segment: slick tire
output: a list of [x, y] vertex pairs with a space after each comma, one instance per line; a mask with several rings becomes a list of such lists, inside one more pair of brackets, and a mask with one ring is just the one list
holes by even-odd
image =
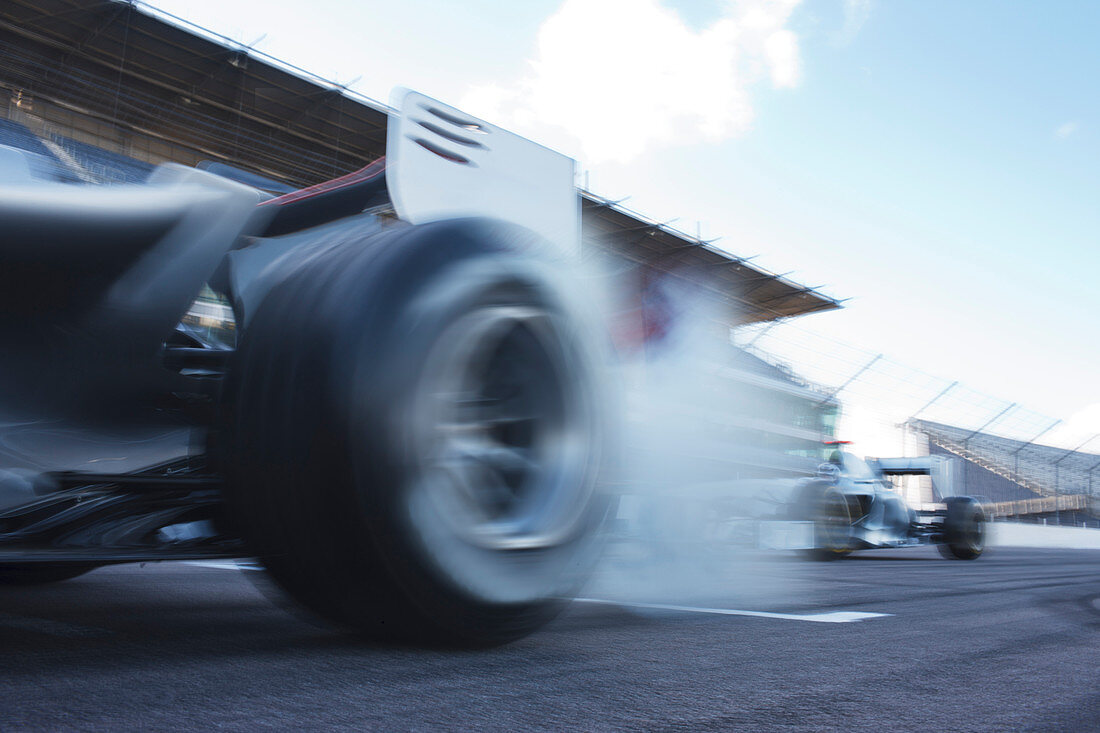
[[327, 232], [324, 244], [287, 265], [284, 278], [269, 292], [246, 327], [227, 380], [222, 453], [230, 519], [284, 590], [317, 616], [372, 638], [404, 643], [480, 646], [509, 642], [549, 622], [572, 595], [595, 557], [594, 541], [609, 505], [596, 486], [602, 458], [601, 343], [545, 254], [545, 244], [522, 228], [486, 220], [469, 219], [393, 228], [365, 237], [350, 227]]
[[937, 546], [943, 557], [949, 559], [974, 560], [981, 556], [985, 548], [987, 529], [985, 513], [980, 503], [972, 497], [951, 497], [946, 500], [947, 510], [943, 526], [943, 542]]

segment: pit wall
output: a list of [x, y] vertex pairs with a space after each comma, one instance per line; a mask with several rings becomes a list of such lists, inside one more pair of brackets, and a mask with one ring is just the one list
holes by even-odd
[[999, 546], [1084, 549], [1093, 549], [1100, 550], [1100, 529], [1072, 527], [1048, 526], [1008, 522], [995, 522], [990, 527], [990, 546]]

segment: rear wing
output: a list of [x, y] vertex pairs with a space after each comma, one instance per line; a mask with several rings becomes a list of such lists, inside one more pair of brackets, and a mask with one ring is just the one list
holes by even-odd
[[395, 211], [401, 219], [414, 223], [469, 216], [494, 218], [518, 224], [543, 236], [569, 255], [578, 252], [580, 229], [580, 200], [575, 187], [575, 163], [571, 158], [416, 92], [398, 88], [388, 122], [387, 139], [387, 186]]
[[959, 462], [952, 457], [947, 456], [929, 455], [930, 456], [899, 458], [868, 458], [867, 462], [887, 476], [924, 475], [931, 477], [933, 489], [938, 496], [942, 498], [959, 495], [962, 488], [962, 476]]
[[580, 200], [574, 184], [575, 163], [572, 159], [417, 92], [401, 89], [395, 92], [396, 102], [388, 118], [386, 156], [353, 173], [264, 201], [260, 207], [267, 220], [257, 233], [266, 237], [287, 234], [354, 215], [374, 207], [390, 204], [399, 219], [415, 224], [464, 217], [484, 217], [515, 223], [544, 237], [565, 256], [579, 252], [580, 230]]

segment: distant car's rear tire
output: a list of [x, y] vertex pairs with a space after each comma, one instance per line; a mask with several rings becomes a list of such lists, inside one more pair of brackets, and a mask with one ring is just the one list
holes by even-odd
[[345, 240], [310, 256], [269, 293], [245, 329], [227, 382], [227, 420], [224, 431], [225, 491], [231, 517], [277, 581], [294, 598], [324, 618], [375, 638], [407, 642], [476, 645], [502, 643], [529, 633], [552, 618], [575, 589], [594, 554], [593, 541], [607, 506], [596, 485], [601, 453], [597, 341], [553, 274], [534, 252], [538, 245], [525, 230], [493, 222], [466, 220], [395, 229], [364, 238], [349, 230]]
[[943, 525], [943, 542], [937, 546], [942, 556], [949, 559], [974, 560], [984, 553], [987, 529], [985, 513], [980, 503], [972, 497], [951, 497], [946, 500], [947, 510]]
[[813, 522], [813, 547], [804, 551], [805, 555], [811, 559], [824, 561], [840, 559], [848, 555], [852, 551], [851, 530], [852, 519], [847, 499], [841, 491], [832, 485], [815, 482], [808, 485], [801, 494], [798, 506], [798, 511], [802, 518]]
[[8, 563], [0, 565], [0, 586], [22, 586], [41, 585], [64, 581], [80, 576], [92, 570], [94, 566], [82, 565], [58, 565], [46, 563]]

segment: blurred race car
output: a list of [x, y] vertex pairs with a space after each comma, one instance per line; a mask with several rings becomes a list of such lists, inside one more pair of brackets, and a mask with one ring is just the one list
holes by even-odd
[[[856, 550], [905, 547], [935, 544], [945, 558], [969, 560], [978, 558], [985, 548], [986, 515], [978, 499], [968, 496], [946, 496], [939, 507], [926, 511], [915, 511], [893, 487], [888, 477], [892, 475], [927, 475], [935, 473], [934, 457], [863, 459], [836, 447], [831, 453], [829, 461], [819, 466], [816, 478], [805, 481], [791, 509], [796, 519], [812, 524], [813, 541], [807, 552], [812, 558], [826, 560], [841, 558]], [[939, 486], [941, 492], [950, 492], [950, 486]]]
[[[257, 556], [280, 586], [315, 614], [360, 633], [397, 640], [474, 644], [500, 643], [531, 632], [552, 617], [582, 580], [607, 503], [597, 483], [602, 461], [602, 337], [567, 275], [580, 230], [573, 161], [422, 95], [406, 92], [388, 125], [387, 157], [343, 178], [278, 197], [209, 172], [165, 164], [145, 186], [96, 187], [37, 182], [23, 153], [0, 149], [0, 442], [0, 585], [62, 581], [108, 563]], [[200, 327], [220, 309], [225, 313], [221, 330]]]

